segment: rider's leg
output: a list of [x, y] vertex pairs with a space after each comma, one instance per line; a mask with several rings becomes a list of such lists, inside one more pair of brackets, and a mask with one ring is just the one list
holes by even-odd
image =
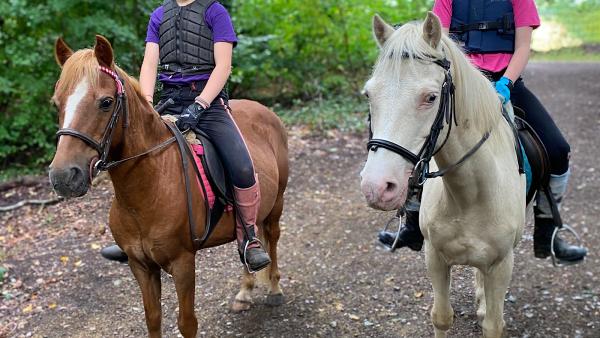
[[[406, 217], [406, 221], [399, 231], [400, 232], [381, 231], [378, 236], [379, 241], [387, 247], [395, 249], [406, 246], [415, 251], [420, 251], [422, 247], [424, 239], [419, 227], [419, 214], [420, 202], [417, 196], [412, 196], [407, 202], [405, 206]], [[398, 237], [398, 241], [394, 244], [396, 237]]]
[[257, 238], [258, 227], [256, 223], [260, 202], [260, 190], [259, 183], [256, 178], [253, 164], [244, 140], [227, 107], [226, 96], [222, 95], [213, 102], [210, 108], [204, 112], [197, 127], [211, 138], [234, 187], [237, 211], [236, 224], [236, 232], [241, 258], [250, 271], [257, 271], [267, 266], [270, 260]]
[[[555, 200], [560, 204], [567, 186], [569, 175], [569, 161], [570, 147], [560, 131], [544, 107], [534, 94], [525, 87], [524, 82], [520, 79], [515, 82], [511, 98], [513, 104], [525, 110], [525, 119], [539, 135], [547, 150], [549, 156], [551, 176], [549, 185]], [[535, 211], [534, 250], [536, 257], [544, 258], [550, 255], [551, 240], [555, 225], [552, 221], [549, 201], [541, 190], [538, 195]], [[570, 261], [581, 260], [588, 251], [584, 248], [570, 245], [557, 236], [554, 247], [557, 258]]]

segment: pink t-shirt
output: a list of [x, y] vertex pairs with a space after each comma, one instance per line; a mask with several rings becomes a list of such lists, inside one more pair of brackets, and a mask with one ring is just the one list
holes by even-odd
[[[515, 25], [517, 27], [529, 27], [537, 28], [540, 24], [540, 20], [534, 0], [512, 0], [513, 6]], [[512, 57], [512, 54], [502, 53], [494, 54], [469, 54], [468, 56], [474, 65], [481, 69], [493, 72], [501, 71], [507, 67]], [[439, 17], [443, 27], [450, 28], [452, 13], [452, 0], [435, 0], [432, 11]]]

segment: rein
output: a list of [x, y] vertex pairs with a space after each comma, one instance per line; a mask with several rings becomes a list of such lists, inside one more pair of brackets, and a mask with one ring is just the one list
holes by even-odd
[[[433, 172], [429, 172], [429, 163], [434, 155], [438, 153], [448, 140], [452, 127], [453, 122], [457, 125], [455, 109], [455, 89], [450, 71], [450, 61], [444, 57], [443, 59], [425, 59], [413, 56], [415, 59], [434, 63], [444, 69], [445, 75], [441, 90], [440, 105], [434, 121], [430, 129], [430, 132], [419, 152], [415, 154], [409, 150], [393, 142], [383, 139], [376, 139], [370, 138], [367, 144], [367, 150], [376, 152], [379, 148], [383, 148], [392, 151], [412, 163], [414, 167], [410, 182], [420, 185], [423, 185], [427, 179], [432, 178], [440, 177], [460, 165], [476, 152], [485, 142], [489, 137], [489, 132], [485, 133], [477, 144], [455, 163], [446, 168]], [[440, 134], [444, 127], [444, 122], [449, 125], [447, 133], [444, 140], [439, 148], [435, 149]], [[412, 57], [408, 53], [404, 52], [401, 57], [406, 58]], [[370, 137], [372, 137], [372, 131], [370, 123], [370, 113], [369, 116], [369, 127]]]
[[100, 172], [109, 170], [123, 163], [149, 154], [164, 148], [174, 142], [176, 138], [172, 137], [160, 144], [146, 151], [136, 155], [119, 160], [107, 162], [112, 139], [117, 122], [122, 112], [123, 115], [123, 128], [126, 129], [129, 125], [129, 117], [127, 105], [127, 101], [123, 81], [115, 71], [109, 68], [103, 66], [99, 66], [99, 71], [111, 76], [115, 81], [117, 89], [117, 98], [114, 110], [109, 121], [104, 130], [102, 138], [99, 142], [87, 134], [71, 128], [62, 128], [57, 131], [56, 136], [59, 137], [64, 135], [78, 138], [98, 152], [99, 158], [93, 166], [93, 171], [90, 176], [90, 180]]

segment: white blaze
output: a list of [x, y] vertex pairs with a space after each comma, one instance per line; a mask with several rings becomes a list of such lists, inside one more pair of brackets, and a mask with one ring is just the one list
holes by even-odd
[[68, 97], [66, 106], [65, 111], [65, 116], [62, 128], [69, 128], [73, 120], [79, 104], [86, 95], [88, 91], [89, 87], [87, 80], [88, 79], [84, 77], [81, 82], [77, 86], [74, 92]]

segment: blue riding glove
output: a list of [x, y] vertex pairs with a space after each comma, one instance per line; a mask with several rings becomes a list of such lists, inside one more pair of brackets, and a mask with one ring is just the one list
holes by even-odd
[[200, 117], [205, 110], [198, 102], [194, 102], [194, 103], [188, 106], [182, 113], [176, 123], [177, 128], [182, 131], [195, 128], [200, 120]]
[[498, 93], [502, 96], [503, 100], [502, 104], [506, 104], [510, 99], [510, 95], [513, 88], [513, 82], [508, 78], [503, 76], [499, 80], [495, 82], [495, 88]]

